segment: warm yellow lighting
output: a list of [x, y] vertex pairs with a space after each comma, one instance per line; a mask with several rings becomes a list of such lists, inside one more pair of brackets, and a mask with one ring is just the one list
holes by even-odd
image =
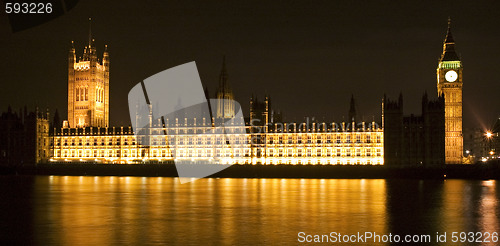
[[494, 135], [489, 131], [487, 131], [485, 135], [487, 138], [490, 138]]
[[[85, 161], [101, 163], [126, 163], [131, 164], [152, 161], [179, 161], [204, 162], [226, 164], [260, 164], [277, 165], [281, 164], [296, 165], [384, 165], [383, 144], [383, 131], [380, 127], [372, 129], [354, 132], [348, 131], [335, 131], [295, 132], [264, 133], [266, 142], [259, 145], [249, 144], [255, 135], [249, 133], [233, 134], [230, 138], [239, 143], [216, 146], [204, 144], [224, 136], [217, 134], [182, 134], [183, 141], [172, 151], [166, 143], [150, 148], [146, 146], [138, 145], [137, 137], [131, 132], [127, 132], [111, 130], [91, 132], [78, 132], [70, 134], [55, 135], [52, 141], [54, 145], [50, 150], [52, 154], [51, 158], [56, 161]], [[248, 128], [246, 132], [251, 132]]]

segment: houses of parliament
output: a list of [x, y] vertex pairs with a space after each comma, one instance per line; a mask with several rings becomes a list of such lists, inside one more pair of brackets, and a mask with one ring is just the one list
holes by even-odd
[[[253, 95], [250, 100], [250, 112], [245, 121], [244, 132], [234, 130], [229, 123], [223, 133], [198, 134], [202, 132], [209, 132], [217, 119], [235, 116], [235, 104], [227, 103], [234, 99], [224, 58], [214, 104], [209, 117], [194, 121], [186, 118], [178, 118], [169, 122], [157, 122], [157, 132], [150, 135], [149, 145], [139, 140], [140, 136], [130, 126], [110, 127], [109, 120], [110, 57], [106, 46], [100, 60], [90, 34], [88, 45], [84, 48], [82, 57], [77, 58], [73, 41], [68, 56], [68, 119], [60, 126], [49, 127], [49, 120], [37, 121], [38, 129], [45, 129], [43, 134], [37, 134], [37, 162], [60, 162], [135, 163], [189, 161], [207, 161], [211, 163], [234, 164], [316, 164], [412, 166], [438, 167], [446, 164], [462, 164], [463, 152], [462, 123], [462, 63], [455, 50], [455, 43], [449, 23], [443, 46], [443, 51], [437, 67], [437, 99], [431, 101], [426, 93], [422, 96], [422, 115], [403, 115], [403, 94], [395, 101], [384, 95], [382, 102], [382, 118], [380, 123], [358, 121], [353, 97], [347, 122], [283, 122], [281, 114], [274, 111], [270, 95], [265, 95], [261, 100]], [[164, 133], [171, 131], [178, 133], [174, 139], [169, 139]], [[209, 98], [207, 89], [204, 94]]]

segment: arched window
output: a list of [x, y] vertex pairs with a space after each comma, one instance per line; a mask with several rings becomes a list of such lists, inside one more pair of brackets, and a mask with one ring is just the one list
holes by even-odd
[[88, 101], [88, 87], [85, 87], [85, 94], [84, 92], [85, 96], [85, 101]]
[[80, 91], [80, 89], [78, 86], [76, 89], [75, 95], [76, 93], [76, 101], [80, 101], [80, 93], [79, 95]]

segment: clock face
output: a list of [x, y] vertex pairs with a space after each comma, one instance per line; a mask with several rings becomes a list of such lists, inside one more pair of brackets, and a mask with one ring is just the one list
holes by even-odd
[[455, 82], [457, 80], [458, 76], [457, 72], [452, 70], [446, 72], [445, 77], [446, 81], [451, 82]]

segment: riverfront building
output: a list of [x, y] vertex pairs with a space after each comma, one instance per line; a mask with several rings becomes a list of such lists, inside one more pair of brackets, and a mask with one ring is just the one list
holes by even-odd
[[[224, 58], [214, 105], [207, 118], [191, 119], [180, 117], [163, 120], [150, 118], [151, 126], [146, 135], [142, 133], [135, 134], [131, 127], [109, 127], [109, 56], [106, 46], [101, 63], [97, 58], [95, 46], [90, 36], [88, 46], [84, 49], [83, 58], [77, 60], [74, 47], [70, 48], [68, 76], [68, 119], [61, 128], [54, 128], [48, 139], [50, 145], [47, 156], [39, 161], [74, 162], [125, 163], [170, 162], [174, 161], [243, 164], [330, 164], [353, 165], [422, 165], [439, 166], [445, 163], [462, 163], [462, 64], [454, 49], [454, 40], [449, 26], [437, 72], [438, 99], [434, 101], [423, 96], [421, 116], [402, 116], [402, 97], [397, 101], [391, 101], [384, 96], [381, 126], [375, 122], [358, 122], [353, 97], [347, 122], [282, 122], [282, 116], [271, 107], [271, 99], [267, 94], [262, 102], [253, 96], [250, 100], [250, 113], [244, 125], [232, 125], [229, 120], [237, 114]], [[218, 123], [223, 125], [223, 131], [217, 128]], [[153, 105], [149, 105], [151, 113]]]

